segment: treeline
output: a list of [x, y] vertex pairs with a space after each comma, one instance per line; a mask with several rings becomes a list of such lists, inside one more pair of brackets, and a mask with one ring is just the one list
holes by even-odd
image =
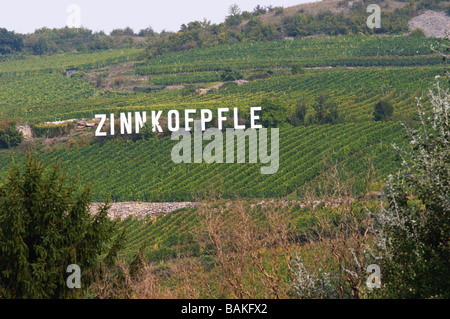
[[[389, 5], [384, 1], [376, 0], [356, 2], [351, 3], [347, 0], [343, 0], [338, 5], [339, 14], [328, 11], [322, 11], [316, 14], [307, 13], [303, 8], [296, 13], [287, 15], [282, 7], [263, 7], [258, 5], [252, 12], [246, 11], [241, 11], [238, 5], [232, 5], [223, 23], [213, 24], [208, 20], [191, 22], [187, 24], [183, 24], [178, 32], [170, 32], [164, 31], [158, 33], [149, 28], [136, 32], [129, 27], [122, 29], [115, 29], [108, 36], [104, 31], [96, 32], [83, 28], [66, 28], [57, 29], [41, 28], [30, 34], [22, 35], [0, 28], [0, 55], [6, 55], [22, 53], [38, 55], [68, 52], [84, 52], [129, 47], [147, 47], [146, 53], [141, 58], [148, 58], [165, 53], [239, 42], [266, 41], [291, 37], [301, 37], [315, 35], [329, 35], [368, 34], [373, 33], [396, 34], [408, 31], [407, 22], [421, 11], [430, 9], [450, 11], [449, 3], [433, 0], [409, 1], [404, 7], [391, 12], [383, 10], [383, 23], [380, 29], [371, 30], [366, 25], [368, 14], [365, 10], [369, 4], [378, 3], [384, 8]], [[271, 14], [279, 19], [275, 22], [268, 24], [261, 22], [260, 15]]]
[[22, 35], [0, 27], [0, 55], [16, 55], [21, 53], [35, 55], [53, 54], [69, 52], [77, 52], [81, 53], [122, 48], [130, 48], [142, 46], [144, 42], [140, 40], [147, 31], [144, 30], [136, 35], [130, 28], [113, 30], [109, 36], [102, 31], [97, 32], [84, 28], [72, 28], [66, 27], [58, 29], [51, 29], [44, 27], [31, 34]]
[[[377, 3], [384, 8], [389, 5], [383, 1], [370, 1], [352, 2], [344, 0], [337, 5], [343, 9], [338, 13], [327, 11], [322, 11], [316, 14], [310, 14], [301, 9], [294, 15], [285, 15], [283, 7], [264, 7], [258, 6], [251, 12], [245, 11], [241, 12], [240, 8], [236, 5], [232, 5], [229, 9], [229, 13], [222, 24], [211, 24], [208, 20], [192, 22], [186, 25], [183, 24], [178, 33], [169, 33], [153, 34], [147, 43], [146, 57], [149, 58], [166, 53], [225, 44], [232, 44], [240, 42], [265, 41], [280, 39], [287, 37], [300, 37], [318, 35], [334, 36], [339, 35], [370, 34], [374, 33], [383, 34], [399, 34], [408, 32], [408, 21], [414, 16], [419, 14], [420, 10], [429, 9], [449, 10], [448, 5], [432, 0], [411, 1], [402, 8], [391, 12], [383, 10], [383, 22], [380, 29], [369, 29], [366, 24], [368, 15], [366, 11], [368, 4]], [[276, 17], [280, 17], [279, 22], [268, 24], [263, 23], [258, 16], [270, 13]]]

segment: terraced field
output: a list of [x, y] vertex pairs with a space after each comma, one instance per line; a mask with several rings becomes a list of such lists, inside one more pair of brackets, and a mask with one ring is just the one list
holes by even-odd
[[184, 95], [179, 91], [158, 92], [149, 94], [128, 92], [114, 92], [96, 93], [95, 88], [80, 80], [68, 78], [60, 74], [53, 74], [0, 78], [0, 118], [15, 118], [23, 120], [52, 120], [56, 117], [63, 119], [82, 118], [93, 118], [95, 114], [110, 113], [118, 113], [127, 111], [162, 110], [193, 108], [201, 108], [238, 107], [244, 111], [253, 106], [257, 106], [264, 97], [279, 97], [288, 105], [294, 105], [297, 99], [303, 97], [307, 103], [312, 103], [319, 93], [328, 93], [330, 99], [338, 104], [342, 114], [351, 121], [370, 120], [374, 105], [380, 98], [389, 97], [398, 111], [410, 113], [415, 111], [411, 107], [416, 97], [427, 91], [432, 85], [435, 76], [443, 73], [441, 66], [414, 67], [361, 68], [353, 69], [339, 68], [320, 70], [309, 70], [301, 75], [278, 76], [253, 81], [244, 85], [202, 95]]
[[297, 63], [307, 67], [336, 66], [413, 66], [439, 64], [441, 61], [437, 55], [433, 54], [429, 47], [437, 41], [430, 39], [403, 37], [348, 37], [320, 38], [308, 38], [304, 39], [249, 43], [245, 43], [226, 46], [219, 46], [203, 49], [198, 49], [185, 52], [169, 54], [136, 64], [136, 73], [141, 74], [171, 74], [183, 72], [218, 71], [230, 67], [236, 69], [285, 68]]
[[139, 51], [136, 49], [122, 49], [118, 50], [113, 50], [101, 51], [90, 53], [84, 53], [80, 54], [68, 53], [51, 56], [27, 56], [24, 58], [17, 58], [3, 59], [0, 63], [0, 77], [7, 77], [21, 75], [41, 74], [48, 73], [55, 73], [67, 70], [68, 69], [90, 69], [134, 59], [135, 59]]

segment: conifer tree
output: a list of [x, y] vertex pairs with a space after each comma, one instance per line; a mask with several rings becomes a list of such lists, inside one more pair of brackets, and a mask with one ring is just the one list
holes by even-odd
[[66, 284], [66, 279], [71, 274], [66, 272], [68, 265], [75, 264], [80, 267], [83, 275], [81, 279], [82, 288], [88, 283], [83, 281], [85, 275], [98, 263], [100, 254], [110, 238], [112, 223], [107, 216], [108, 205], [104, 204], [95, 216], [90, 213], [90, 187], [80, 188], [79, 178], [69, 179], [62, 170], [58, 162], [52, 165], [44, 164], [29, 153], [23, 171], [14, 162], [9, 171], [9, 176], [0, 183], [0, 298], [64, 298], [73, 297], [80, 293], [80, 289], [69, 289]]

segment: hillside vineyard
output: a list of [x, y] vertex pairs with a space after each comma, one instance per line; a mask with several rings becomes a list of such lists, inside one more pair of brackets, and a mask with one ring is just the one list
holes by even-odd
[[[33, 146], [40, 159], [52, 161], [58, 158], [70, 177], [78, 174], [84, 183], [93, 183], [92, 199], [100, 202], [109, 196], [115, 201], [192, 201], [211, 191], [223, 198], [250, 198], [294, 196], [301, 195], [303, 186], [320, 177], [324, 170], [324, 158], [340, 162], [355, 178], [355, 193], [362, 191], [366, 177], [366, 160], [372, 163], [377, 180], [381, 180], [399, 168], [400, 162], [391, 144], [402, 145], [405, 137], [401, 132], [401, 123], [414, 117], [416, 98], [431, 89], [435, 77], [444, 74], [442, 58], [430, 49], [436, 39], [371, 35], [297, 39], [221, 45], [165, 54], [144, 60], [137, 59], [139, 49], [122, 49], [52, 56], [26, 56], [20, 60], [0, 60], [0, 119], [19, 120], [19, 124], [32, 126], [54, 120], [81, 119], [99, 126], [77, 130], [66, 136], [52, 139], [45, 136], [26, 141], [23, 148], [0, 150], [0, 177], [6, 176], [13, 156], [17, 164], [26, 157], [27, 144]], [[171, 152], [178, 141], [171, 140], [170, 133], [177, 129], [192, 128], [194, 120], [201, 120], [204, 128], [239, 128], [245, 123], [246, 129], [252, 126], [250, 110], [254, 110], [254, 126], [279, 127], [279, 170], [273, 175], [261, 175], [261, 169], [268, 164], [250, 162], [246, 153], [244, 163], [206, 163], [195, 164], [195, 159], [177, 164], [171, 160]], [[388, 100], [394, 108], [394, 121], [378, 122], [373, 120], [374, 106], [381, 100]], [[334, 106], [338, 115], [336, 123], [318, 123], [316, 116], [321, 95], [325, 98], [325, 104]], [[221, 80], [222, 73], [228, 66], [239, 72], [244, 81], [238, 84]], [[303, 121], [292, 121], [294, 112], [303, 105], [306, 112]], [[291, 69], [295, 63], [304, 66], [301, 74], [292, 74]], [[67, 69], [78, 69], [69, 77], [65, 74]], [[113, 84], [116, 79], [122, 76], [121, 86]], [[96, 85], [100, 77], [105, 82], [104, 86]], [[156, 132], [145, 135], [143, 129]]]

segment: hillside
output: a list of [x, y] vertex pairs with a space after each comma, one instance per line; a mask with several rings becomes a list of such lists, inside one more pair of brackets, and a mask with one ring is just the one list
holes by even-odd
[[[193, 50], [183, 53], [168, 53], [158, 58], [129, 65], [135, 51], [110, 51], [102, 53], [54, 56], [53, 68], [48, 68], [50, 57], [27, 59], [21, 65], [17, 61], [1, 62], [0, 113], [2, 117], [32, 124], [55, 119], [92, 119], [94, 114], [144, 111], [195, 108], [239, 107], [243, 112], [267, 99], [277, 101], [285, 108], [284, 121], [291, 117], [299, 100], [307, 106], [306, 120], [311, 124], [294, 127], [288, 124], [281, 127], [280, 146], [280, 171], [272, 176], [261, 176], [258, 164], [174, 164], [169, 157], [174, 143], [168, 136], [139, 141], [116, 139], [104, 141], [92, 138], [94, 128], [74, 132], [70, 137], [48, 140], [44, 138], [25, 141], [22, 150], [32, 146], [39, 151], [39, 157], [48, 160], [59, 159], [71, 176], [80, 172], [83, 181], [94, 183], [93, 199], [100, 202], [110, 194], [115, 201], [191, 201], [210, 192], [225, 198], [242, 197], [246, 198], [300, 196], [302, 187], [320, 174], [322, 158], [329, 156], [343, 162], [358, 178], [355, 194], [359, 194], [364, 178], [364, 166], [359, 162], [362, 154], [371, 159], [377, 172], [377, 178], [382, 179], [396, 167], [391, 145], [395, 141], [401, 144], [400, 126], [395, 121], [409, 121], [414, 112], [414, 99], [431, 87], [434, 77], [443, 73], [441, 59], [429, 49], [436, 40], [410, 37], [349, 37], [315, 38], [229, 45]], [[330, 103], [337, 106], [340, 124], [315, 124], [316, 111], [313, 107], [320, 96], [325, 94]], [[219, 83], [222, 72], [229, 67], [239, 72], [250, 82], [239, 85], [227, 85], [199, 95], [198, 90]], [[389, 99], [395, 108], [394, 122], [381, 123], [373, 122], [373, 107], [380, 99]], [[92, 86], [92, 79], [102, 73], [113, 84], [123, 66], [124, 83], [114, 88]], [[0, 151], [1, 175], [5, 175], [12, 155], [18, 160], [25, 156], [23, 150]], [[301, 74], [292, 75], [291, 67], [299, 63], [304, 68]], [[78, 69], [70, 78], [65, 75], [66, 68]], [[162, 88], [175, 85], [185, 89], [166, 90]]]
[[[448, 62], [449, 38], [442, 37], [448, 26], [448, 0], [375, 1], [383, 10], [383, 25], [375, 31], [366, 26], [368, 1], [329, 0], [285, 8], [257, 7], [250, 13], [233, 6], [222, 24], [195, 21], [182, 26], [178, 32], [155, 32], [149, 28], [136, 33], [130, 28], [113, 30], [110, 35], [81, 28], [43, 29], [24, 36], [0, 29], [0, 298], [66, 296], [93, 299], [136, 298], [275, 299], [445, 298], [449, 296], [449, 191]], [[210, 113], [205, 128], [219, 129], [186, 135], [181, 139], [171, 134]], [[225, 140], [232, 127], [253, 125], [256, 121], [264, 129], [248, 132], [249, 138]], [[67, 264], [82, 265], [82, 289], [70, 289]]]
[[[327, 0], [323, 1], [313, 1], [285, 8], [284, 9], [282, 14], [275, 12], [270, 12], [260, 16], [259, 18], [263, 23], [274, 24], [281, 24], [283, 18], [293, 16], [300, 13], [314, 15], [325, 12], [330, 12], [334, 14], [341, 13], [348, 15], [352, 9], [351, 8], [364, 1], [336, 0]], [[397, 9], [403, 9], [407, 4], [407, 2], [401, 1], [395, 1], [390, 0], [386, 1], [377, 1], [384, 12], [393, 12]]]

